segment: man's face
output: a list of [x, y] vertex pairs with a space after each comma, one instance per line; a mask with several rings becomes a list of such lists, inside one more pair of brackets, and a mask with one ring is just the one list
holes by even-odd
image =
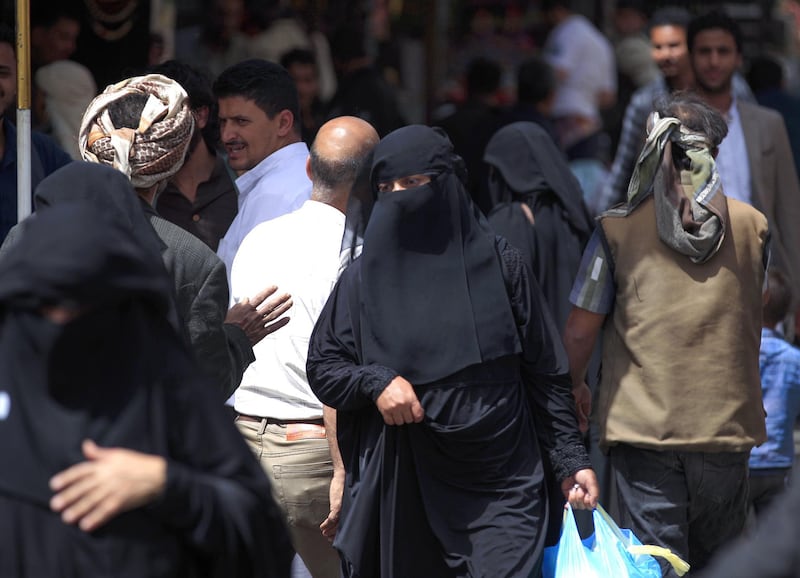
[[289, 67], [288, 72], [294, 81], [297, 89], [299, 102], [302, 108], [306, 108], [310, 106], [318, 95], [319, 91], [319, 85], [316, 67], [312, 64], [294, 63]]
[[67, 18], [61, 18], [50, 27], [42, 29], [40, 33], [38, 31], [33, 40], [35, 42], [41, 64], [45, 64], [56, 61], [68, 59], [75, 52], [77, 40], [80, 30], [80, 26], [77, 21]]
[[13, 105], [16, 95], [16, 63], [15, 54], [12, 46], [6, 43], [0, 43], [0, 117], [2, 117], [4, 112]]
[[723, 93], [730, 90], [732, 76], [741, 63], [741, 56], [737, 49], [734, 37], [727, 31], [720, 29], [710, 29], [699, 32], [696, 36], [691, 56], [691, 60], [697, 85], [707, 93]]
[[281, 114], [276, 114], [272, 120], [254, 101], [241, 96], [219, 97], [219, 112], [220, 136], [228, 156], [228, 163], [233, 171], [242, 172], [252, 169], [264, 159], [280, 148], [280, 124]]
[[681, 27], [668, 25], [653, 27], [650, 32], [652, 58], [666, 79], [675, 78], [689, 70], [690, 64], [686, 34], [686, 30]]

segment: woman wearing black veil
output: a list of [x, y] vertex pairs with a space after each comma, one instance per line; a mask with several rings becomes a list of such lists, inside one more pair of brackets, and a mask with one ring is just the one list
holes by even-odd
[[464, 190], [462, 165], [446, 136], [438, 130], [415, 124], [385, 136], [376, 149], [370, 182], [377, 197], [365, 234], [363, 253], [342, 275], [315, 328], [308, 357], [309, 384], [322, 401], [338, 410], [338, 438], [347, 474], [340, 525], [334, 543], [342, 557], [345, 577], [528, 577], [536, 571], [542, 553], [546, 515], [541, 453], [548, 453], [565, 494], [576, 507], [593, 507], [598, 488], [578, 431], [564, 351], [538, 287], [515, 250], [492, 233]]
[[286, 529], [271, 495], [269, 482], [225, 412], [220, 394], [201, 378], [175, 329], [166, 319], [172, 297], [170, 280], [156, 246], [135, 237], [130, 225], [84, 201], [73, 201], [37, 213], [23, 223], [16, 242], [0, 260], [0, 521], [0, 576], [51, 577], [279, 577], [287, 577], [292, 553]]
[[489, 187], [492, 205], [488, 220], [493, 229], [520, 251], [533, 272], [550, 306], [559, 331], [563, 331], [571, 306], [569, 295], [586, 244], [594, 228], [592, 220], [584, 202], [580, 185], [572, 173], [561, 152], [544, 129], [533, 122], [516, 122], [499, 129], [488, 142], [483, 159], [490, 167]]

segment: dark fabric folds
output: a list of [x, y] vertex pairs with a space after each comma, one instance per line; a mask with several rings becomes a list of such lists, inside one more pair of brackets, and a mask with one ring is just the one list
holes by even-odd
[[460, 159], [454, 154], [451, 143], [441, 130], [419, 125], [412, 125], [395, 131], [383, 139], [376, 148], [371, 179], [374, 191], [379, 183], [417, 174], [428, 174], [433, 178], [428, 185], [379, 195], [365, 233], [362, 270], [363, 322], [365, 328], [362, 345], [366, 362], [391, 367], [414, 384], [429, 383], [471, 365], [520, 352], [520, 345], [505, 292], [493, 233], [468, 196], [458, 175]]
[[571, 171], [563, 155], [547, 132], [536, 123], [519, 121], [508, 125], [497, 131], [487, 145], [483, 160], [499, 173], [502, 179], [489, 180], [493, 205], [518, 200], [534, 199], [540, 194], [551, 192], [562, 208], [565, 220], [579, 233], [588, 237], [593, 229], [593, 223], [583, 200], [583, 194], [579, 183]]
[[[545, 130], [532, 122], [516, 122], [501, 129], [494, 135], [487, 146], [483, 160], [493, 167], [489, 185], [492, 193], [493, 207], [488, 216], [488, 221], [497, 234], [504, 237], [521, 252], [537, 279], [551, 308], [559, 329], [563, 331], [571, 306], [568, 299], [584, 248], [593, 230], [593, 223], [583, 200], [581, 189], [561, 153]], [[534, 223], [529, 221], [519, 204], [525, 204], [533, 215]]]
[[[0, 392], [5, 404], [0, 431], [0, 576], [36, 577], [45, 576], [191, 577], [196, 576], [287, 576], [292, 553], [286, 530], [271, 496], [269, 483], [222, 407], [222, 398], [201, 378], [165, 314], [171, 302], [171, 283], [158, 252], [142, 246], [127, 224], [85, 202], [72, 200], [38, 213], [23, 223], [17, 241], [0, 262]], [[85, 459], [80, 444], [88, 438], [105, 447], [122, 447], [166, 458], [168, 483], [163, 498], [156, 503], [121, 514], [91, 534], [63, 523], [59, 514], [49, 510], [51, 476]], [[42, 307], [61, 306], [81, 314], [63, 325], [41, 315]]]
[[344, 271], [318, 321], [311, 339], [307, 366], [310, 385], [320, 400], [338, 410], [338, 439], [347, 474], [340, 526], [334, 545], [343, 556], [344, 576], [398, 578], [412, 576], [508, 578], [534, 575], [544, 545], [547, 510], [541, 456], [551, 456], [560, 479], [590, 465], [577, 430], [566, 356], [541, 294], [517, 253], [502, 240], [497, 240], [505, 286], [523, 347], [521, 356], [508, 356], [464, 369], [434, 383], [414, 388], [426, 413], [423, 423], [387, 427], [373, 402], [397, 373], [393, 369], [364, 361], [361, 309], [363, 280], [360, 258]]
[[129, 179], [121, 172], [109, 166], [93, 163], [71, 163], [43, 180], [35, 191], [34, 200], [37, 211], [54, 206], [64, 201], [87, 201], [93, 203], [104, 213], [112, 213], [126, 225], [140, 243], [149, 251], [162, 252], [166, 247], [150, 225], [141, 208], [141, 202]]

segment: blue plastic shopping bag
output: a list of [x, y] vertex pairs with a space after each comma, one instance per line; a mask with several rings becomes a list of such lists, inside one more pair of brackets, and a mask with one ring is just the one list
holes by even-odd
[[565, 510], [561, 536], [557, 545], [544, 549], [543, 578], [662, 578], [662, 573], [659, 564], [654, 556], [666, 557], [680, 577], [688, 571], [689, 565], [670, 551], [656, 546], [644, 546], [630, 530], [620, 529], [606, 512], [599, 505], [593, 512], [594, 533], [588, 538], [581, 540], [571, 507]]

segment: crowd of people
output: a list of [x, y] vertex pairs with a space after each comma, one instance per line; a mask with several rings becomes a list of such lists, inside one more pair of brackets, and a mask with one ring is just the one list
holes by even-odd
[[[31, 141], [33, 215], [17, 224], [16, 142], [12, 115], [17, 64], [13, 29], [0, 23], [0, 241], [0, 578], [48, 576], [437, 577], [539, 577], [545, 548], [558, 542], [563, 509], [591, 510], [601, 503], [643, 542], [670, 550], [702, 578], [796, 576], [799, 485], [789, 488], [794, 458], [793, 430], [800, 411], [800, 350], [793, 345], [800, 284], [800, 185], [784, 111], [756, 104], [764, 94], [741, 75], [743, 39], [738, 22], [720, 10], [694, 14], [672, 6], [650, 13], [642, 2], [618, 1], [617, 48], [566, 0], [541, 2], [550, 31], [538, 55], [518, 62], [516, 103], [499, 107], [503, 69], [489, 57], [473, 58], [465, 67], [466, 99], [449, 113], [434, 114], [429, 125], [407, 123], [389, 86], [371, 65], [361, 28], [345, 27], [329, 39], [339, 85], [326, 104], [317, 89], [319, 40], [297, 46], [287, 21], [256, 41], [238, 35], [241, 18], [222, 22], [213, 78], [184, 60], [154, 62], [97, 90], [90, 70], [69, 60], [80, 28], [65, 11], [36, 22], [41, 128]], [[684, 575], [665, 558], [659, 558], [664, 577]], [[755, 548], [770, 548], [771, 556], [747, 557]]]

